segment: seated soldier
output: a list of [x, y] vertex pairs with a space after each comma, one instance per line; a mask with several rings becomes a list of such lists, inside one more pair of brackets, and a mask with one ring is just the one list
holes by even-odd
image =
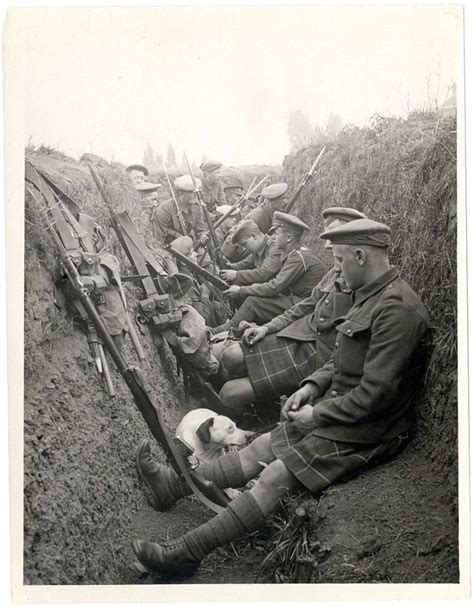
[[283, 211], [285, 206], [286, 201], [285, 196], [288, 186], [286, 183], [276, 183], [267, 186], [262, 190], [261, 195], [264, 199], [262, 204], [258, 205], [255, 209], [251, 210], [245, 217], [245, 219], [249, 219], [255, 222], [259, 228], [264, 234], [268, 233], [272, 225], [273, 215], [275, 211]]
[[[221, 246], [225, 240], [230, 230], [238, 223], [239, 219], [239, 210], [234, 208], [226, 218], [226, 219], [215, 228], [215, 233], [217, 241], [219, 246]], [[216, 216], [218, 220], [231, 210], [231, 205], [224, 204], [226, 205], [216, 206]]]
[[[311, 295], [261, 327], [247, 328], [241, 342], [233, 342], [223, 351], [221, 375], [228, 379], [221, 389], [219, 395], [222, 403], [240, 413], [244, 412], [252, 402], [276, 400], [280, 395], [289, 394], [297, 388], [302, 378], [326, 363], [331, 353], [336, 338], [335, 319], [347, 312], [352, 304], [350, 293], [336, 268], [332, 268], [313, 289]], [[333, 207], [322, 211], [324, 229], [331, 229], [342, 224], [365, 216], [356, 209]], [[330, 250], [331, 246], [328, 240], [325, 247]]]
[[201, 163], [200, 168], [202, 172], [202, 186], [201, 191], [203, 199], [210, 213], [214, 215], [216, 211], [216, 206], [228, 204], [227, 202], [223, 184], [220, 178], [220, 170], [222, 166], [221, 162], [213, 160], [206, 160]]
[[[192, 307], [195, 308], [204, 319], [207, 326], [212, 328], [222, 323], [228, 318], [229, 312], [228, 306], [214, 298], [210, 287], [205, 281], [201, 280], [196, 276], [183, 264], [178, 261], [178, 268], [181, 273], [191, 277], [193, 283], [186, 294], [190, 297]], [[181, 236], [170, 243], [172, 247], [195, 263], [197, 263], [197, 256], [193, 249], [193, 242], [191, 238], [187, 236]]]
[[[413, 403], [422, 365], [422, 339], [429, 326], [427, 313], [419, 298], [388, 261], [389, 226], [362, 218], [325, 232], [320, 237], [332, 240], [335, 263], [353, 294], [353, 306], [340, 320], [334, 352], [327, 364], [302, 381], [301, 386], [288, 400], [281, 411], [282, 422], [271, 431], [260, 436], [241, 451], [228, 453], [198, 468], [203, 476], [221, 488], [241, 487], [260, 474], [254, 485], [229, 503], [225, 509], [207, 522], [168, 543], [155, 543], [135, 539], [132, 544], [136, 557], [148, 570], [164, 576], [190, 577], [197, 569], [202, 559], [214, 549], [261, 527], [265, 521], [279, 506], [279, 501], [287, 492], [305, 488], [317, 496], [330, 485], [394, 454], [406, 443], [408, 432], [413, 422]], [[189, 489], [171, 468], [143, 461], [143, 469], [155, 492], [168, 507], [179, 497], [189, 493]]]
[[311, 294], [313, 288], [324, 276], [326, 269], [318, 256], [308, 248], [301, 244], [301, 239], [304, 231], [310, 228], [296, 216], [276, 211], [274, 215], [272, 232], [276, 245], [281, 252], [281, 268], [277, 275], [266, 282], [242, 286], [234, 285], [223, 293], [232, 297], [238, 296], [246, 299], [229, 321], [217, 329], [219, 330], [238, 329], [241, 321], [255, 322], [260, 324], [269, 321], [303, 299]]
[[[205, 248], [209, 238], [208, 229], [205, 222], [202, 210], [196, 200], [194, 192], [194, 184], [190, 175], [182, 175], [173, 181], [176, 203], [173, 197], [165, 201], [153, 210], [151, 217], [154, 237], [157, 244], [162, 246], [181, 236], [186, 235], [190, 236], [193, 240], [197, 254], [198, 263], [203, 267], [210, 269], [211, 263], [209, 256]], [[197, 180], [197, 188], [201, 187], [201, 181]]]
[[[193, 240], [194, 244], [206, 245], [209, 237], [202, 210], [196, 200], [194, 193], [194, 185], [190, 175], [182, 175], [174, 180], [174, 190], [179, 211], [173, 198], [168, 199], [155, 209], [151, 219], [153, 223], [155, 238], [160, 245], [168, 244], [174, 239], [184, 235], [189, 235]], [[201, 187], [199, 179], [196, 186]]]
[[228, 269], [221, 271], [220, 275], [226, 281], [241, 286], [265, 282], [277, 274], [281, 266], [280, 252], [273, 239], [267, 235], [262, 233], [254, 222], [250, 220], [245, 220], [238, 227], [234, 233], [232, 239], [233, 243], [239, 244], [245, 248], [248, 254], [246, 258], [236, 263], [232, 263], [228, 265]]

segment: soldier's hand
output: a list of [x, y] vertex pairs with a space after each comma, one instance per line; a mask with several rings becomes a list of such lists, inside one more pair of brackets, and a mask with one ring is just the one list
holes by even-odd
[[237, 275], [237, 271], [235, 270], [225, 269], [227, 270], [222, 270], [220, 273], [220, 277], [227, 282], [232, 283], [235, 281]]
[[202, 246], [206, 246], [207, 243], [209, 239], [209, 235], [206, 233], [204, 234], [203, 234], [199, 237], [199, 241]]
[[236, 297], [239, 295], [240, 291], [240, 287], [236, 285], [232, 285], [230, 288], [224, 291], [223, 292], [224, 295], [230, 297]]
[[307, 404], [297, 411], [288, 411], [288, 418], [302, 434], [307, 434], [316, 427], [313, 417], [313, 408], [311, 405]]
[[243, 336], [242, 335], [243, 340], [248, 346], [252, 346], [260, 341], [266, 336], [268, 332], [268, 328], [264, 326], [259, 327], [255, 325], [254, 327], [250, 327], [245, 330]]
[[280, 416], [282, 420], [287, 421], [290, 419], [289, 414], [297, 411], [305, 405], [312, 405], [317, 397], [319, 396], [319, 390], [315, 383], [309, 382], [290, 396], [282, 408]]
[[202, 299], [209, 299], [210, 295], [210, 290], [205, 283], [202, 283], [199, 287], [201, 298]]

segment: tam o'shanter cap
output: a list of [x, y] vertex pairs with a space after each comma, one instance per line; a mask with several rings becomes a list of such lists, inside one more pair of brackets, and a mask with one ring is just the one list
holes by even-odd
[[200, 166], [200, 169], [204, 172], [210, 172], [215, 171], [221, 168], [222, 167], [222, 163], [218, 161], [212, 160], [206, 160], [208, 161], [203, 161]]
[[342, 207], [330, 207], [322, 211], [322, 215], [323, 219], [331, 218], [334, 219], [340, 219], [344, 221], [351, 221], [366, 218], [366, 215], [359, 211], [355, 209]]
[[[179, 190], [189, 192], [194, 192], [194, 184], [191, 175], [183, 175], [178, 177], [174, 181], [174, 187]], [[201, 181], [196, 178], [196, 184], [198, 189], [201, 188]]]
[[188, 236], [181, 236], [172, 241], [169, 245], [182, 254], [188, 256], [192, 250], [193, 246], [193, 240]]
[[126, 171], [129, 172], [133, 170], [137, 170], [142, 172], [146, 175], [144, 176], [148, 176], [149, 172], [147, 168], [143, 165], [139, 164], [133, 164], [126, 167]]
[[148, 182], [144, 182], [140, 183], [135, 186], [138, 191], [145, 193], [147, 193], [155, 191], [159, 188], [162, 187], [162, 184], [156, 184]]
[[258, 232], [259, 228], [255, 222], [251, 220], [244, 220], [237, 228], [234, 233], [232, 237], [232, 244], [238, 244], [242, 240], [246, 238], [254, 232]]
[[288, 186], [286, 183], [276, 183], [267, 186], [261, 190], [261, 194], [264, 198], [269, 199], [274, 199], [279, 197], [286, 193]]
[[310, 229], [308, 225], [302, 221], [297, 217], [293, 215], [278, 211], [273, 214], [273, 220], [271, 230], [272, 231], [279, 227], [288, 227], [294, 230], [301, 232], [305, 231]]
[[385, 248], [389, 246], [391, 229], [388, 225], [366, 219], [358, 219], [336, 227], [330, 230], [327, 230], [320, 235], [320, 238], [330, 240], [333, 245], [341, 244], [354, 245], [365, 245]]
[[[218, 214], [223, 215], [229, 212], [232, 207], [230, 206], [232, 205], [223, 204], [225, 205], [216, 206], [216, 210]], [[235, 208], [229, 215], [231, 218], [239, 213], [239, 209]]]

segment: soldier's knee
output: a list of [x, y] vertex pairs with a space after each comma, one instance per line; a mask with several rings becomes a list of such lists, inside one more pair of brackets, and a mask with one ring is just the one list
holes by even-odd
[[222, 364], [225, 368], [227, 372], [231, 374], [236, 372], [240, 370], [245, 363], [244, 355], [240, 346], [237, 342], [224, 350], [222, 354]]
[[276, 492], [283, 495], [287, 491], [293, 488], [297, 483], [296, 479], [290, 471], [289, 471], [281, 460], [276, 459], [267, 466], [262, 472], [259, 480], [262, 490]]
[[226, 407], [237, 413], [241, 413], [246, 408], [244, 403], [242, 401], [242, 393], [238, 386], [238, 380], [230, 380], [224, 384], [219, 393], [219, 397], [225, 407]]

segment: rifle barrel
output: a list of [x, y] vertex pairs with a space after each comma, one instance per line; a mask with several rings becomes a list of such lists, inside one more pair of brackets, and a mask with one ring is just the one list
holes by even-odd
[[168, 245], [167, 249], [179, 260], [202, 277], [221, 290], [226, 290], [231, 286], [223, 280], [200, 266], [196, 264], [187, 257], [178, 251], [172, 246]]

